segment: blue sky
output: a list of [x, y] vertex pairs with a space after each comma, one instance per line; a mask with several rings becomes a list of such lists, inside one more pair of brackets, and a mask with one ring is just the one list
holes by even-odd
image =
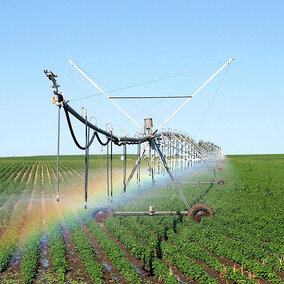
[[[1, 102], [0, 109], [1, 129], [0, 156], [50, 155], [56, 153], [56, 107], [52, 105], [50, 84], [43, 74], [43, 69], [49, 69], [58, 75], [58, 79], [68, 99], [97, 93], [95, 89], [74, 71], [67, 61], [69, 57], [83, 69], [106, 85], [99, 85], [106, 90], [110, 87], [114, 89], [190, 70], [195, 71], [186, 75], [122, 92], [118, 95], [183, 95], [192, 93], [232, 55], [235, 59], [228, 72], [223, 72], [197, 96], [169, 123], [169, 127], [187, 132], [197, 139], [210, 140], [221, 146], [226, 154], [269, 153], [284, 153], [283, 94], [284, 62], [283, 55], [284, 1], [187, 1], [0, 1], [0, 12]], [[98, 117], [98, 126], [105, 127], [106, 122], [112, 122], [118, 134], [122, 127], [134, 134], [137, 129], [120, 114], [105, 98], [100, 96], [69, 103], [77, 110], [83, 105], [88, 106], [88, 112]], [[154, 118], [154, 126], [166, 118], [182, 101], [142, 102], [138, 107], [128, 102], [121, 102], [122, 106], [134, 116], [139, 112], [139, 107], [147, 108]], [[63, 116], [61, 149], [63, 154], [81, 154], [74, 146]], [[224, 82], [208, 111], [207, 110], [225, 74]], [[79, 137], [83, 138], [83, 129], [75, 125]], [[141, 124], [147, 112], [136, 116]], [[91, 152], [98, 152], [101, 148], [95, 147]]]

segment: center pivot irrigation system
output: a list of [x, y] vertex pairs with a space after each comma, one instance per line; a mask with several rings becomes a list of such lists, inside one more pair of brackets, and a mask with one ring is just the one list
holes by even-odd
[[[210, 142], [195, 141], [189, 136], [176, 131], [164, 131], [163, 127], [197, 94], [219, 73], [230, 64], [233, 58], [231, 58], [219, 69], [198, 89], [190, 96], [182, 96], [186, 99], [181, 106], [164, 121], [157, 129], [153, 130], [153, 125], [152, 118], [145, 118], [143, 127], [115, 102], [115, 97], [110, 97], [91, 79], [76, 65], [69, 59], [69, 63], [76, 69], [108, 99], [112, 103], [140, 129], [133, 137], [127, 135], [127, 130], [123, 135], [119, 136], [115, 135], [111, 124], [107, 124], [106, 130], [98, 127], [95, 117], [88, 118], [86, 108], [82, 106], [81, 115], [72, 108], [65, 99], [62, 92], [59, 92], [59, 86], [56, 79], [57, 75], [50, 71], [43, 70], [48, 79], [52, 81], [53, 96], [52, 101], [58, 108], [57, 172], [57, 195], [56, 200], [59, 201], [59, 157], [60, 135], [60, 111], [62, 107], [65, 113], [70, 132], [76, 146], [80, 149], [85, 151], [85, 199], [84, 208], [87, 208], [88, 186], [88, 173], [89, 149], [96, 137], [100, 145], [107, 147], [107, 194], [109, 202], [113, 202], [113, 185], [112, 181], [113, 175], [113, 145], [120, 146], [123, 148], [123, 187], [121, 195], [116, 206], [111, 206], [94, 210], [93, 215], [97, 221], [101, 221], [108, 216], [148, 215], [152, 216], [157, 215], [187, 215], [192, 217], [196, 222], [200, 222], [202, 218], [208, 216], [214, 218], [214, 211], [208, 204], [198, 203], [190, 207], [179, 185], [179, 183], [174, 177], [172, 172], [175, 170], [184, 170], [197, 164], [202, 164], [213, 171], [212, 180], [205, 182], [180, 182], [180, 184], [223, 184], [227, 182], [224, 179], [216, 180], [216, 170], [222, 170], [221, 166], [216, 169], [210, 167], [212, 162], [225, 159], [221, 148]], [[137, 182], [140, 187], [140, 173], [141, 161], [146, 158], [148, 165], [148, 170], [154, 185], [154, 177], [155, 173], [167, 172], [187, 210], [188, 211], [155, 211], [153, 206], [149, 206], [149, 211], [123, 212], [118, 212], [117, 209], [121, 197], [125, 195], [128, 185], [137, 171]], [[85, 129], [85, 145], [80, 145], [74, 133], [70, 117], [70, 114], [84, 125]], [[137, 160], [128, 177], [126, 176], [127, 146], [137, 144]], [[104, 135], [105, 143], [101, 138]], [[126, 99], [130, 97], [119, 97]], [[131, 97], [133, 99], [142, 97]], [[90, 122], [94, 119], [95, 123]]]

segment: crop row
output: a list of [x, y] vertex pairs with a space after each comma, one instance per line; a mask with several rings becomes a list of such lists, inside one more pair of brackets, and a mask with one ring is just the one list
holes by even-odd
[[[217, 255], [224, 258], [231, 259], [243, 266], [248, 270], [252, 272], [255, 276], [260, 278], [265, 279], [272, 281], [279, 281], [279, 278], [273, 270], [272, 268], [264, 264], [251, 259], [244, 254], [250, 255], [250, 257], [256, 256], [256, 251], [255, 253], [254, 248], [248, 247], [247, 251], [244, 246], [237, 247], [239, 244], [233, 240], [228, 239], [221, 235], [215, 234], [209, 230], [200, 225], [193, 222], [176, 222], [173, 218], [174, 222], [169, 226], [169, 218], [160, 218], [161, 224], [160, 230], [164, 229], [166, 225], [164, 224], [168, 224], [168, 228], [172, 228], [181, 236], [186, 236], [186, 239], [195, 242], [204, 247], [212, 251]], [[151, 220], [143, 219], [145, 224], [151, 222]]]
[[40, 242], [42, 234], [38, 231], [37, 231], [27, 237], [24, 243], [24, 250], [22, 258], [21, 267], [22, 276], [23, 282], [24, 284], [28, 284], [32, 283], [36, 275], [39, 258], [40, 250]]
[[108, 258], [112, 261], [114, 265], [120, 272], [125, 278], [128, 282], [133, 283], [142, 283], [141, 279], [136, 272], [135, 268], [127, 259], [123, 250], [113, 241], [109, 237], [101, 228], [98, 224], [91, 220], [89, 220], [86, 224], [93, 236], [99, 243], [101, 249], [104, 250]]
[[179, 283], [174, 276], [170, 274], [170, 271], [166, 264], [154, 255], [154, 252], [149, 246], [145, 245], [131, 234], [131, 233], [118, 223], [117, 220], [108, 218], [105, 223], [106, 228], [111, 232], [113, 236], [123, 243], [126, 248], [138, 259], [142, 261], [145, 265], [149, 267], [153, 274], [155, 276], [159, 279], [163, 280], [164, 283]]
[[[246, 280], [247, 282], [251, 281], [248, 279], [238, 271], [229, 266], [225, 266], [220, 264], [217, 259], [210, 254], [195, 243], [191, 243], [187, 237], [188, 236], [181, 235], [177, 236], [172, 229], [168, 229], [171, 228], [158, 224], [153, 220], [145, 218], [143, 224], [138, 222], [141, 218], [120, 218], [120, 223], [130, 229], [131, 231], [142, 239], [145, 240], [151, 244], [156, 247], [157, 253], [159, 253], [160, 249], [158, 243], [159, 238], [166, 240], [177, 248], [178, 248], [180, 254], [184, 254], [190, 258], [195, 259], [201, 261], [216, 272], [237, 283], [237, 282]], [[153, 230], [156, 234], [151, 233], [149, 229]]]
[[[27, 186], [25, 193], [23, 197], [20, 201], [18, 207], [17, 205], [17, 209], [13, 211], [10, 218], [9, 227], [1, 239], [0, 248], [0, 273], [7, 267], [12, 256], [12, 255], [16, 248], [18, 243], [19, 237], [18, 231], [19, 232], [22, 225], [22, 221], [25, 215], [26, 208], [27, 204], [26, 197], [30, 196], [30, 191], [32, 190], [33, 186], [29, 186], [28, 188]], [[36, 168], [35, 166], [33, 169], [33, 174], [35, 172]], [[34, 175], [34, 174], [32, 176], [32, 180], [31, 184], [33, 183]]]
[[210, 220], [206, 220], [206, 225], [211, 228], [213, 228], [220, 233], [227, 235], [229, 237], [240, 240], [246, 243], [248, 243], [262, 249], [271, 254], [277, 254], [281, 248], [281, 243], [275, 241], [275, 238], [270, 240], [270, 242], [265, 242], [256, 238], [255, 233], [256, 235], [256, 229], [250, 233], [249, 234], [247, 230], [242, 229], [238, 224], [232, 223], [232, 219], [231, 221], [230, 218], [224, 219], [223, 217], [221, 222], [220, 218], [213, 220], [213, 222]]
[[67, 227], [72, 239], [72, 240], [76, 247], [76, 249], [79, 254], [88, 274], [92, 280], [96, 283], [102, 283], [104, 282], [104, 278], [103, 269], [102, 265], [98, 263], [95, 259], [95, 254], [91, 245], [88, 238], [82, 228], [80, 224], [74, 217], [72, 218], [65, 218]]
[[220, 257], [231, 259], [243, 266], [248, 270], [255, 274], [255, 277], [266, 279], [270, 281], [277, 281], [280, 279], [273, 270], [273, 269], [259, 262], [250, 259], [244, 255], [242, 250], [237, 248], [237, 243], [234, 247], [229, 245], [225, 242], [221, 242], [219, 236], [214, 237], [212, 235], [210, 239], [209, 236], [206, 232], [204, 232], [192, 222], [190, 224], [190, 228], [186, 226], [181, 226], [178, 230], [179, 234], [183, 235], [184, 233], [188, 238], [189, 240], [193, 241], [206, 248], [213, 252]]
[[59, 223], [54, 223], [49, 226], [49, 240], [48, 245], [50, 249], [50, 254], [53, 265], [53, 268], [56, 273], [58, 277], [58, 280], [62, 283], [64, 283], [65, 277], [65, 273], [68, 267], [66, 260], [66, 246], [64, 242], [64, 239], [61, 233], [61, 227]]
[[[155, 236], [150, 232], [148, 228], [144, 228], [137, 224], [128, 222], [128, 227], [134, 235], [137, 234], [137, 236], [141, 238], [141, 240], [147, 243], [150, 242], [150, 246], [155, 247], [156, 255], [165, 259], [165, 260], [169, 260], [171, 264], [175, 266], [186, 275], [195, 280], [201, 283], [216, 283], [215, 279], [208, 275], [204, 268], [200, 266], [181, 253], [177, 248], [164, 241], [157, 236]], [[111, 224], [116, 225], [115, 230], [116, 231], [122, 230], [124, 232], [121, 235], [129, 233], [125, 228], [123, 230], [122, 224], [119, 224], [117, 220], [113, 219], [108, 219], [105, 224]], [[121, 226], [121, 229], [118, 228]]]

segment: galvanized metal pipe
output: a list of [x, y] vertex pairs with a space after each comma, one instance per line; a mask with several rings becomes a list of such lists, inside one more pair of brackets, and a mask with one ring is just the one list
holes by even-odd
[[162, 215], [188, 215], [188, 211], [156, 211], [152, 212], [146, 211], [133, 211], [117, 212], [117, 211], [113, 213], [113, 216], [130, 216], [128, 215], [137, 216], [144, 216], [149, 215], [147, 216]]
[[57, 148], [57, 194], [56, 199], [58, 203], [59, 201], [59, 160], [60, 144], [60, 112], [61, 106], [58, 106], [58, 131]]

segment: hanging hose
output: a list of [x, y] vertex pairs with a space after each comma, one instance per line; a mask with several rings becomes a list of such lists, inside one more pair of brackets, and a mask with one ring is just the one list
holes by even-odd
[[96, 131], [96, 136], [98, 140], [98, 141], [102, 146], [106, 146], [110, 141], [110, 139], [109, 137], [105, 143], [103, 142], [102, 141], [99, 136], [97, 132]]
[[[64, 108], [65, 113], [70, 132], [74, 142], [78, 148], [82, 150], [86, 150], [86, 148], [89, 148], [93, 142], [96, 135], [98, 137], [96, 132], [93, 133], [95, 134], [93, 134], [91, 139], [89, 143], [84, 147], [79, 144], [75, 136], [71, 122], [68, 111]], [[87, 120], [86, 123], [87, 125]]]

